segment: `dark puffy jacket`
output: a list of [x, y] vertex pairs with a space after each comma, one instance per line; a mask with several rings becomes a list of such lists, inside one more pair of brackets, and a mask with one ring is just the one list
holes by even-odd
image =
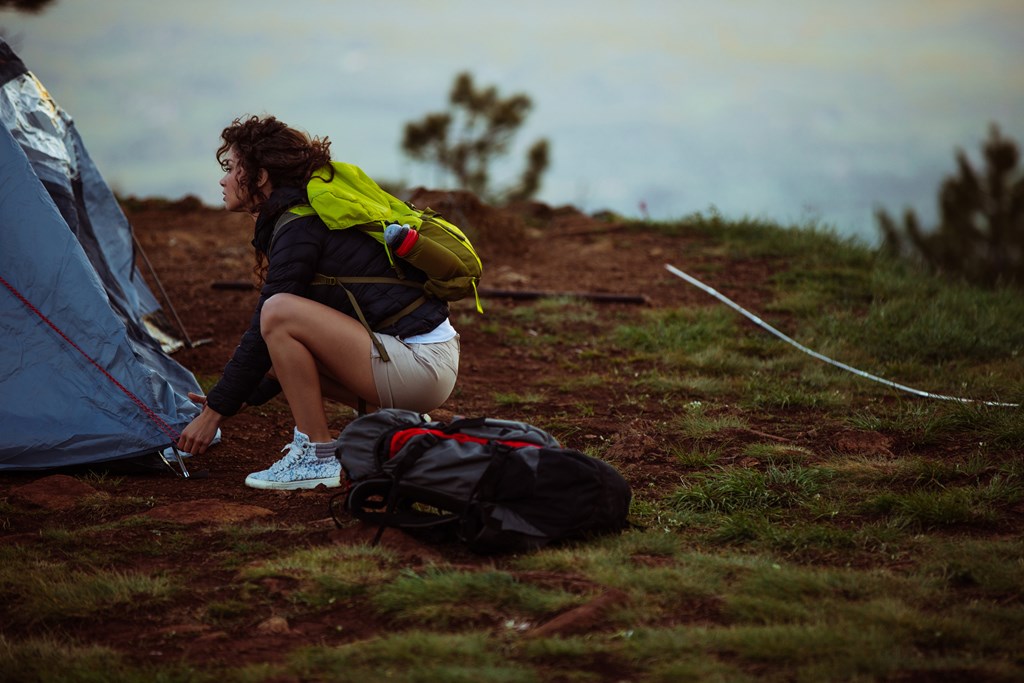
[[[249, 328], [243, 335], [220, 380], [207, 397], [208, 405], [222, 415], [234, 415], [244, 403], [257, 404], [270, 399], [280, 388], [264, 378], [271, 366], [269, 353], [260, 331], [260, 314], [265, 301], [276, 293], [291, 293], [322, 303], [353, 317], [355, 312], [343, 288], [339, 286], [310, 284], [315, 274], [338, 276], [394, 276], [395, 272], [381, 243], [357, 229], [329, 230], [315, 214], [285, 222], [274, 236], [274, 227], [279, 217], [290, 207], [307, 203], [305, 191], [294, 188], [282, 188], [274, 191], [263, 207], [257, 220], [253, 245], [268, 255], [268, 272]], [[398, 312], [422, 295], [422, 290], [402, 285], [374, 284], [349, 284], [348, 288], [355, 296], [368, 323], [378, 332], [403, 338], [428, 332], [448, 317], [448, 303], [432, 298], [387, 328], [377, 329], [377, 323]], [[403, 263], [403, 272], [406, 277], [419, 281], [425, 280], [423, 273]]]

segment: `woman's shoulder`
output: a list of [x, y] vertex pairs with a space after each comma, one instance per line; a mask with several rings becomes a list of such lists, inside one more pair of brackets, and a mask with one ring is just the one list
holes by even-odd
[[275, 221], [271, 231], [270, 249], [271, 253], [278, 251], [282, 248], [292, 244], [306, 242], [320, 242], [327, 238], [329, 231], [325, 224], [315, 214], [307, 215], [292, 213], [285, 211]]

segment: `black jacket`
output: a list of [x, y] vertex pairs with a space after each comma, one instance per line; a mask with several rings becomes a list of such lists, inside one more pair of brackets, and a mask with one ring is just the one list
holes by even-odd
[[[395, 272], [381, 243], [357, 229], [329, 230], [315, 214], [285, 222], [274, 236], [274, 228], [280, 215], [293, 206], [307, 203], [305, 191], [297, 188], [282, 188], [274, 191], [262, 208], [257, 220], [253, 242], [255, 248], [268, 254], [268, 272], [249, 328], [243, 335], [220, 380], [207, 397], [208, 405], [222, 415], [234, 415], [244, 403], [257, 404], [268, 400], [280, 390], [276, 383], [263, 382], [271, 364], [270, 356], [260, 331], [260, 314], [265, 301], [276, 293], [291, 293], [322, 303], [353, 317], [355, 312], [343, 288], [339, 286], [310, 284], [315, 274], [334, 276], [394, 276]], [[355, 296], [367, 321], [375, 331], [403, 338], [428, 332], [448, 317], [448, 303], [432, 298], [387, 328], [377, 330], [377, 323], [398, 312], [422, 295], [422, 290], [402, 285], [374, 284], [349, 284], [348, 288]], [[403, 275], [421, 282], [426, 278], [421, 272], [403, 263]]]

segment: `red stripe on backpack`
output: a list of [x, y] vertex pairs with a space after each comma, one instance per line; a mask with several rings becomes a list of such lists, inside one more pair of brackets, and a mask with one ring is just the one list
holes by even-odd
[[428, 434], [433, 435], [440, 439], [448, 439], [463, 443], [476, 443], [480, 444], [497, 443], [514, 448], [541, 448], [538, 444], [524, 441], [506, 440], [481, 438], [463, 433], [449, 433], [438, 429], [418, 428], [410, 428], [393, 433], [387, 457], [392, 458], [413, 438]]

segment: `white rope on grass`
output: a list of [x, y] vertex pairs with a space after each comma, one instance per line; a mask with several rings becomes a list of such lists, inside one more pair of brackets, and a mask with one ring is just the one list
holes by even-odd
[[920, 390], [876, 376], [830, 358], [814, 351], [801, 344], [748, 311], [708, 285], [669, 264], [665, 264], [666, 270], [704, 291], [743, 315], [761, 327], [807, 354], [820, 360], [870, 380], [875, 381], [900, 390], [924, 397], [963, 403], [978, 403], [989, 406], [1010, 407], [1019, 408], [1021, 404], [991, 401], [977, 401], [973, 399], [962, 398], [932, 393]]

